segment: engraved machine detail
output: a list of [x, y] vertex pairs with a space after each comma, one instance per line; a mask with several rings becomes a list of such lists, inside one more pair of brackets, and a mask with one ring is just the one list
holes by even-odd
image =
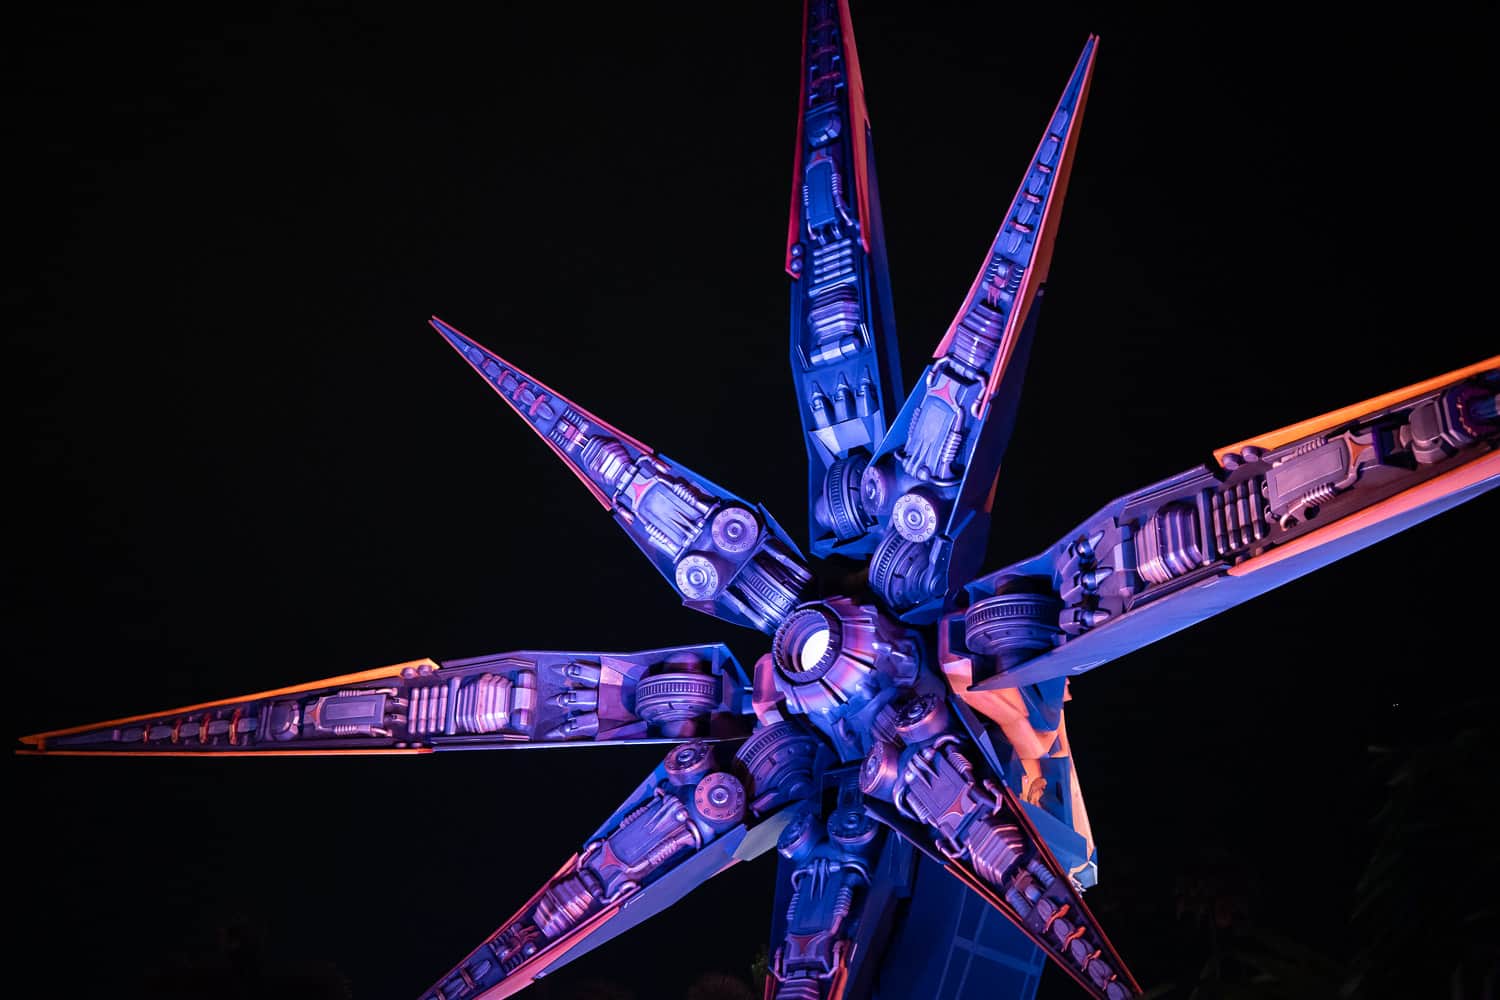
[[612, 813], [515, 912], [424, 994], [424, 1000], [506, 998], [663, 909], [728, 867], [775, 851], [778, 895], [771, 922], [766, 1000], [859, 1000], [908, 994], [925, 952], [951, 956], [954, 940], [934, 940], [921, 914], [973, 904], [995, 919], [973, 944], [1020, 970], [1055, 965], [1088, 997], [1122, 1000], [1141, 990], [1083, 898], [1098, 879], [1097, 853], [1066, 731], [1070, 679], [1500, 485], [1500, 356], [1218, 450], [1208, 462], [1113, 500], [1037, 555], [982, 574], [999, 464], [1011, 434], [1100, 42], [1089, 36], [1014, 192], [979, 192], [1000, 225], [950, 323], [909, 393], [901, 378], [868, 114], [847, 0], [806, 0], [785, 269], [790, 288], [790, 361], [807, 467], [808, 557], [763, 505], [744, 500], [602, 419], [438, 318], [431, 325], [542, 442], [511, 434], [505, 449], [551, 449], [687, 608], [748, 629], [762, 651], [750, 672], [720, 643], [628, 652], [523, 650], [441, 663], [427, 658], [260, 693], [24, 737], [22, 754], [139, 756], [378, 755], [572, 745], [663, 744], [666, 755]]

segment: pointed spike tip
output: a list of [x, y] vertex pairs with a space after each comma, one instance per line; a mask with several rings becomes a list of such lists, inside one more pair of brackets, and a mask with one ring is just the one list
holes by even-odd
[[438, 317], [434, 315], [428, 321], [430, 326], [452, 344], [456, 338], [467, 339], [454, 328], [442, 320]]
[[[480, 374], [488, 378], [481, 366], [489, 359], [499, 362], [529, 381], [536, 381], [499, 355], [480, 344], [438, 317], [432, 316], [428, 323]], [[499, 393], [499, 386], [491, 385]], [[514, 401], [507, 399], [514, 409]], [[501, 392], [503, 398], [505, 393]]]
[[518, 386], [540, 394], [571, 410], [597, 428], [642, 453], [655, 454], [648, 446], [591, 413], [493, 351], [459, 331], [434, 315], [429, 322], [461, 356], [529, 427], [543, 440], [606, 509], [613, 507], [612, 502], [577, 464], [552, 439], [544, 425], [539, 424], [536, 412], [519, 402], [514, 392], [504, 384], [504, 379], [513, 377]]
[[430, 317], [428, 322], [431, 327], [445, 337], [457, 336], [462, 337], [463, 335], [453, 327], [435, 315]]

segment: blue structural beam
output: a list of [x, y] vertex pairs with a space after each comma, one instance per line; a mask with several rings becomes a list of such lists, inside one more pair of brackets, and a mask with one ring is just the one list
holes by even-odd
[[860, 507], [875, 523], [880, 539], [870, 558], [870, 585], [904, 621], [921, 625], [936, 620], [955, 588], [976, 573], [987, 542], [995, 477], [1012, 428], [1042, 289], [1046, 279], [1097, 50], [1097, 39], [1090, 36], [988, 254], [957, 315], [862, 476]]
[[115, 756], [304, 756], [417, 754], [446, 751], [675, 742], [690, 736], [709, 741], [743, 739], [751, 730], [749, 685], [744, 671], [727, 647], [716, 644], [629, 652], [519, 650], [444, 662], [422, 659], [271, 690], [24, 737], [31, 754]]
[[437, 318], [430, 323], [581, 481], [680, 596], [686, 606], [725, 620], [771, 633], [808, 590], [812, 578], [795, 544], [762, 506], [752, 506], [711, 481], [674, 462], [592, 414]]
[[1500, 423], [1495, 400], [1500, 388], [1500, 357], [1219, 451], [1214, 461], [1116, 499], [1046, 551], [969, 583], [970, 606], [954, 618], [963, 621], [965, 652], [974, 658], [974, 691], [1029, 685], [1082, 673], [1319, 568], [1500, 485]]
[[808, 456], [809, 538], [814, 557], [865, 555], [879, 542], [857, 502], [861, 474], [886, 430], [890, 415], [903, 392], [870, 130], [847, 0], [811, 0], [805, 5], [802, 67], [785, 265], [790, 278], [791, 369]]

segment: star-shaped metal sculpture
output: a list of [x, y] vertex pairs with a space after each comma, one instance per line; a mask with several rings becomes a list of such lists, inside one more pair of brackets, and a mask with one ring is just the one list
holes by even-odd
[[1049, 958], [1091, 996], [1119, 1000], [1140, 990], [1082, 896], [1095, 879], [1096, 853], [1063, 722], [1069, 679], [1462, 502], [1500, 483], [1499, 357], [1216, 450], [1210, 461], [1112, 501], [1037, 555], [982, 573], [1000, 461], [1011, 433], [1098, 50], [1089, 38], [962, 303], [909, 393], [900, 374], [870, 136], [847, 0], [810, 0], [805, 11], [801, 92], [785, 263], [791, 286], [791, 362], [807, 457], [807, 554], [769, 512], [667, 457], [439, 319], [431, 325], [543, 441], [690, 609], [766, 634], [770, 649], [748, 668], [721, 644], [628, 652], [523, 650], [445, 662], [423, 659], [291, 687], [26, 737], [27, 753], [140, 756], [407, 754], [533, 746], [663, 743], [664, 759], [537, 892], [429, 990], [433, 1000], [508, 996], [666, 907], [725, 868], [774, 849], [780, 857], [767, 998], [794, 1000], [917, 996], [952, 942], [934, 942], [923, 914], [981, 903], [1006, 918], [969, 943], [1034, 974]]

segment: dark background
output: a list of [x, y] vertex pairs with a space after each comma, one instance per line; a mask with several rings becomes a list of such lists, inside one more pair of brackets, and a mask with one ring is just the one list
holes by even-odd
[[[635, 649], [723, 639], [749, 664], [766, 641], [682, 609], [575, 481], [424, 323], [433, 311], [642, 440], [768, 508], [805, 539], [803, 457], [786, 368], [784, 237], [801, 14], [793, 1], [760, 5], [493, 6], [475, 18], [429, 5], [263, 5], [238, 17], [210, 5], [139, 12], [65, 5], [8, 33], [11, 243], [24, 259], [4, 276], [11, 415], [8, 638], [14, 735], [236, 694], [424, 656], [448, 658], [519, 648]], [[1101, 51], [1018, 428], [1002, 472], [990, 566], [1035, 553], [1110, 498], [1199, 462], [1213, 448], [1494, 354], [1486, 98], [1494, 85], [1485, 19], [1428, 5], [1318, 24], [1299, 7], [1135, 16], [1108, 6], [856, 3], [907, 379], [914, 379], [968, 287], [1087, 32], [1102, 34]], [[660, 757], [647, 748], [360, 760], [12, 760], [13, 975], [49, 995], [244, 996], [250, 939], [259, 942], [262, 984], [346, 980], [355, 998], [413, 997], [512, 912]], [[1388, 788], [1368, 745], [1429, 745], [1469, 720], [1494, 744], [1483, 700], [1493, 669], [1495, 505], [1488, 497], [1076, 681], [1069, 727], [1100, 850], [1102, 883], [1089, 897], [1145, 983], [1180, 980], [1191, 959], [1192, 886], [1223, 883], [1236, 913], [1340, 960], [1360, 945], [1346, 920]], [[705, 970], [748, 976], [771, 901], [771, 866], [745, 865], [556, 978], [552, 997], [578, 996], [592, 977], [672, 1000]], [[1496, 781], [1477, 768], [1422, 817], [1458, 830], [1481, 830]], [[1474, 896], [1478, 832], [1420, 860], [1460, 903]], [[1077, 995], [1055, 972], [1042, 993]]]

